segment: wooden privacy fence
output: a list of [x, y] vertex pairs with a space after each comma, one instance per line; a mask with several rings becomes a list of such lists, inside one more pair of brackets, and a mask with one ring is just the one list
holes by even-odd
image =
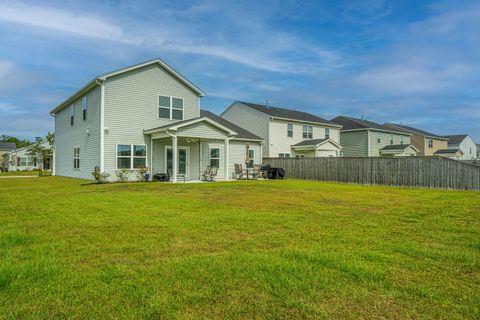
[[308, 158], [264, 158], [264, 163], [268, 163], [273, 167], [281, 167], [285, 169], [286, 173], [285, 177], [293, 179], [314, 180], [355, 183], [360, 184], [432, 188], [466, 190], [480, 190], [480, 167], [478, 166], [442, 157], [380, 157], [350, 158], [340, 157], [318, 158]]

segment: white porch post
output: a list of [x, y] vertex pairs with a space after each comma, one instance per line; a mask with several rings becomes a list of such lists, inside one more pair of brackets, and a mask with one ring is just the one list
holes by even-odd
[[229, 142], [229, 138], [226, 138], [224, 144], [224, 180], [227, 181], [229, 180]]
[[177, 181], [177, 170], [178, 172], [177, 165], [177, 138], [176, 136], [172, 136], [172, 168], [173, 182], [176, 183]]
[[[56, 151], [55, 151], [56, 149], [54, 144], [52, 147], [53, 148], [52, 157], [52, 161], [51, 165], [52, 175], [55, 176], [56, 174]], [[9, 158], [8, 161], [10, 160]]]
[[150, 157], [150, 164], [149, 162], [150, 170], [150, 177], [153, 182], [153, 176], [154, 172], [153, 165], [153, 159], [154, 145], [154, 141], [152, 135], [151, 136], [151, 140]]

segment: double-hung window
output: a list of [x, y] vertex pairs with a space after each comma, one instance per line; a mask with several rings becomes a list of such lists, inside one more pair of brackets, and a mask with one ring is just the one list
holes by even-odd
[[287, 137], [293, 137], [293, 125], [292, 123], [288, 123], [287, 126]]
[[219, 168], [220, 162], [220, 149], [218, 148], [211, 148], [210, 151], [210, 166]]
[[303, 138], [306, 139], [312, 139], [313, 137], [313, 127], [310, 125], [303, 125]]
[[290, 153], [279, 153], [279, 157], [282, 158], [290, 158], [291, 154], [290, 156]]
[[182, 98], [178, 98], [169, 96], [165, 96], [159, 95], [158, 98], [158, 114], [159, 118], [174, 120], [183, 120], [184, 105], [184, 101]]
[[393, 134], [390, 134], [390, 144], [393, 145], [394, 143], [394, 139]]
[[400, 139], [400, 144], [403, 145], [404, 143], [404, 136], [401, 136]]
[[117, 169], [137, 169], [146, 167], [146, 147], [147, 146], [143, 145], [118, 144], [117, 147]]
[[251, 169], [254, 165], [255, 156], [255, 152], [254, 151], [256, 150], [250, 149], [249, 150], [249, 160], [250, 158], [249, 164], [248, 164]]
[[80, 167], [80, 149], [79, 147], [75, 147], [74, 150], [73, 161], [74, 169], [79, 169]]
[[74, 123], [74, 116], [75, 110], [75, 106], [72, 104], [70, 107], [70, 123], [72, 127]]
[[84, 121], [86, 120], [87, 110], [87, 96], [83, 96], [82, 99], [81, 103], [82, 107], [82, 116]]
[[433, 139], [428, 139], [428, 148], [431, 148], [429, 149], [433, 148]]
[[377, 134], [377, 139], [376, 137], [377, 143], [381, 143], [381, 133], [379, 132], [375, 133]]
[[325, 139], [329, 139], [330, 137], [330, 129], [329, 128], [325, 128]]

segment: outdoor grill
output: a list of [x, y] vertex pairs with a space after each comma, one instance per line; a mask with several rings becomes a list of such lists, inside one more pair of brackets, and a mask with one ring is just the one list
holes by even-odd
[[276, 168], [272, 167], [268, 164], [263, 164], [260, 168], [261, 173], [262, 177], [270, 179], [283, 179], [285, 175], [285, 170], [282, 168]]

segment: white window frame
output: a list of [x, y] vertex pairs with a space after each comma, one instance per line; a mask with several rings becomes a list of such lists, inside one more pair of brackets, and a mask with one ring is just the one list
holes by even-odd
[[433, 139], [427, 139], [427, 145], [429, 149], [432, 149], [433, 147]]
[[[329, 139], [330, 137], [330, 128], [325, 128], [325, 133], [324, 131], [325, 139]], [[312, 134], [313, 136], [313, 131]]]
[[[135, 170], [140, 170], [140, 168], [134, 168], [134, 159], [137, 158], [144, 158], [145, 160], [145, 167], [149, 166], [148, 165], [147, 161], [148, 157], [148, 149], [146, 145], [147, 144], [136, 143], [132, 144], [124, 143], [118, 143], [117, 142], [115, 152], [116, 150], [115, 165], [116, 170], [119, 170], [118, 165], [118, 158], [130, 158], [130, 168], [122, 168], [120, 169]], [[121, 145], [125, 145], [125, 146], [129, 145], [130, 147], [130, 156], [119, 156], [118, 153], [118, 146]], [[134, 146], [141, 146], [145, 147], [145, 156], [134, 156]]]
[[[251, 148], [249, 150], [249, 157], [250, 159], [249, 168], [253, 168], [253, 167], [255, 164], [255, 150]], [[253, 154], [251, 157], [250, 154]]]
[[394, 135], [392, 134], [390, 134], [390, 142], [389, 140], [391, 146], [392, 145], [394, 144]]
[[75, 105], [73, 104], [71, 104], [70, 109], [70, 125], [73, 126], [74, 124], [75, 107]]
[[279, 153], [279, 158], [290, 158], [291, 156], [291, 154], [289, 153]]
[[74, 151], [73, 160], [74, 160], [73, 163], [74, 163], [73, 166], [74, 170], [79, 170], [80, 168], [80, 147], [76, 146], [73, 150]]
[[381, 143], [381, 133], [379, 132], [377, 132], [377, 138], [376, 136], [377, 143]]
[[[221, 150], [220, 146], [209, 146], [208, 163], [208, 165], [212, 166], [211, 165], [211, 160], [214, 159], [218, 159], [218, 162], [219, 164], [217, 168], [220, 169], [221, 167], [221, 158], [222, 160], [221, 154]], [[219, 151], [218, 158], [212, 158], [211, 155], [211, 150], [214, 149], [218, 149]]]
[[82, 117], [83, 121], [85, 121], [87, 117], [87, 113], [88, 99], [86, 95], [84, 96], [83, 96], [81, 101], [82, 109]]
[[[158, 94], [157, 97], [157, 118], [160, 119], [172, 120], [183, 121], [185, 118], [185, 103], [184, 98], [179, 97], [175, 96], [166, 95], [162, 94]], [[161, 106], [159, 104], [159, 100], [160, 96], [169, 98], [170, 103], [168, 108], [169, 110], [169, 118], [164, 118], [159, 116], [159, 110], [160, 108], [167, 109], [167, 107]], [[176, 108], [173, 107], [173, 101], [174, 97], [176, 99], [182, 100], [182, 109]], [[182, 119], [173, 119], [172, 114], [173, 116], [173, 110], [181, 110], [182, 112]]]
[[[314, 126], [305, 124], [303, 125], [302, 126], [302, 138], [305, 139], [313, 139], [313, 127]], [[306, 137], [305, 138], [305, 134], [306, 132]], [[311, 135], [309, 138], [309, 134]], [[306, 131], [305, 130], [306, 127]]]
[[405, 137], [404, 136], [400, 136], [400, 144], [403, 145], [404, 145], [404, 139]]
[[[186, 169], [185, 178], [189, 180], [190, 166], [190, 146], [177, 146], [177, 158], [176, 156], [177, 162], [177, 171], [179, 167], [178, 163], [179, 161], [179, 150], [181, 149], [186, 151], [186, 155], [187, 159], [186, 160]], [[167, 173], [168, 167], [167, 159], [168, 157], [168, 150], [172, 150], [172, 146], [165, 146], [164, 155], [164, 172]], [[172, 165], [173, 167], [173, 162]]]
[[[287, 138], [293, 138], [293, 123], [287, 123]], [[290, 129], [291, 126], [291, 131]]]

